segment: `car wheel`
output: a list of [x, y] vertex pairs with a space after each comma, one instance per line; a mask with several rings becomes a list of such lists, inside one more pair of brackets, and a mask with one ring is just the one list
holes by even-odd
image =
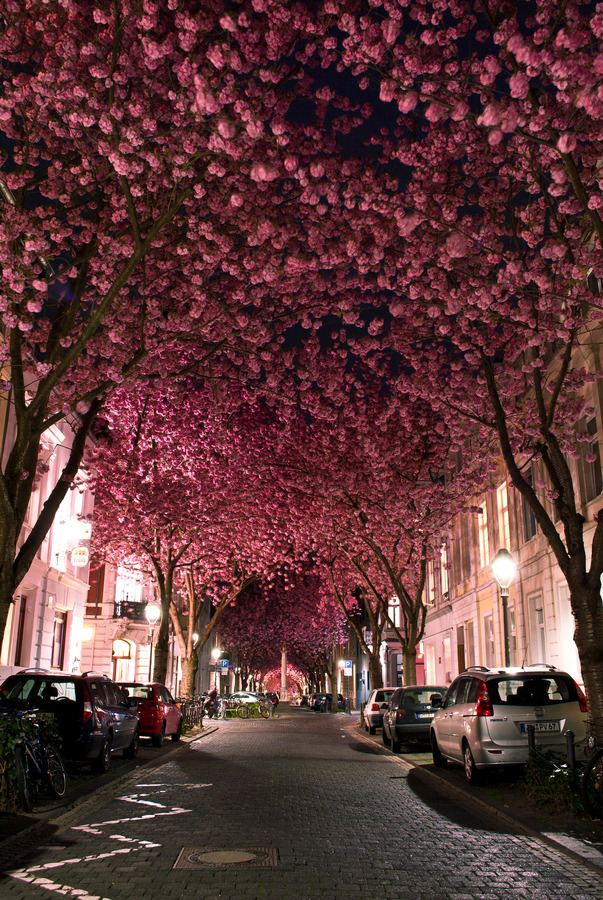
[[391, 742], [391, 748], [393, 752], [398, 753], [400, 752], [401, 746], [401, 742], [395, 738], [393, 734], [392, 733]]
[[382, 741], [385, 746], [389, 746], [390, 742], [390, 739], [388, 735], [384, 724], [382, 731]]
[[370, 724], [368, 728], [368, 730], [369, 734], [374, 735], [376, 731], [376, 726], [372, 724]]
[[111, 741], [109, 737], [106, 737], [103, 743], [100, 753], [91, 763], [91, 768], [94, 773], [99, 774], [105, 773], [109, 767], [111, 759]]
[[447, 759], [442, 755], [438, 745], [437, 740], [435, 734], [431, 733], [431, 746], [434, 764], [437, 768], [445, 768], [447, 765]]
[[124, 750], [122, 755], [126, 758], [133, 759], [137, 757], [139, 745], [139, 736], [140, 738], [138, 727], [134, 733], [131, 740], [130, 744]]
[[369, 725], [366, 719], [364, 719], [363, 724], [364, 724], [364, 728], [366, 732], [369, 732]]
[[470, 784], [476, 784], [479, 780], [479, 776], [472, 753], [469, 746], [468, 742], [465, 741], [463, 748], [463, 755], [465, 775], [467, 780]]
[[151, 736], [152, 745], [158, 748], [162, 746], [165, 735], [166, 727], [165, 720], [159, 733]]
[[180, 740], [182, 733], [182, 719], [181, 719], [178, 725], [176, 732], [172, 733], [171, 738], [172, 742], [177, 742]]

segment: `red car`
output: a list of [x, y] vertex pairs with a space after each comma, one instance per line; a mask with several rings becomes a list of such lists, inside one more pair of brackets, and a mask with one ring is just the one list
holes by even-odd
[[121, 688], [126, 691], [129, 697], [137, 700], [137, 713], [140, 723], [140, 735], [151, 737], [153, 745], [157, 747], [161, 746], [165, 737], [169, 735], [174, 742], [179, 741], [182, 733], [182, 712], [166, 687], [160, 683], [120, 683]]

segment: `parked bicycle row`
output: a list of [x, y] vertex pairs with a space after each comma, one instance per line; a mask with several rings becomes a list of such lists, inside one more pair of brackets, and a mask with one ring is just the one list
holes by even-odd
[[273, 715], [279, 702], [278, 693], [272, 692], [266, 694], [258, 692], [241, 691], [222, 697], [218, 695], [217, 691], [211, 691], [204, 700], [204, 711], [208, 718], [230, 718], [235, 717], [244, 719], [256, 717], [268, 718]]

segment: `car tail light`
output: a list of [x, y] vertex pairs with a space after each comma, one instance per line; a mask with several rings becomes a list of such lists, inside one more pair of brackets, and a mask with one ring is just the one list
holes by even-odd
[[580, 709], [581, 712], [586, 713], [588, 712], [588, 706], [586, 698], [580, 686], [576, 682], [576, 687]]
[[493, 706], [485, 683], [482, 683], [482, 686], [478, 695], [475, 712], [477, 716], [493, 716]]
[[405, 709], [398, 709], [396, 712], [396, 720], [397, 722], [405, 720], [407, 717], [407, 713]]
[[83, 709], [83, 723], [86, 724], [92, 721], [93, 724], [95, 724], [95, 719], [90, 696], [87, 685], [84, 682], [83, 687], [84, 698]]
[[371, 705], [371, 711], [379, 711], [380, 707], [379, 704], [373, 702]]

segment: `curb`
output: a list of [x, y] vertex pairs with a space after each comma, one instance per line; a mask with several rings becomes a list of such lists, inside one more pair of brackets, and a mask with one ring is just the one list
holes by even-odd
[[539, 831], [522, 821], [507, 814], [485, 800], [467, 792], [438, 773], [416, 763], [402, 754], [395, 754], [385, 746], [378, 743], [365, 734], [355, 725], [346, 729], [365, 742], [376, 748], [380, 754], [389, 756], [409, 772], [413, 770], [426, 782], [437, 781], [466, 802], [477, 805], [490, 815], [495, 817], [507, 826], [521, 831], [531, 838], [537, 839], [583, 864], [598, 874], [603, 873], [603, 854], [583, 841], [570, 835]]

